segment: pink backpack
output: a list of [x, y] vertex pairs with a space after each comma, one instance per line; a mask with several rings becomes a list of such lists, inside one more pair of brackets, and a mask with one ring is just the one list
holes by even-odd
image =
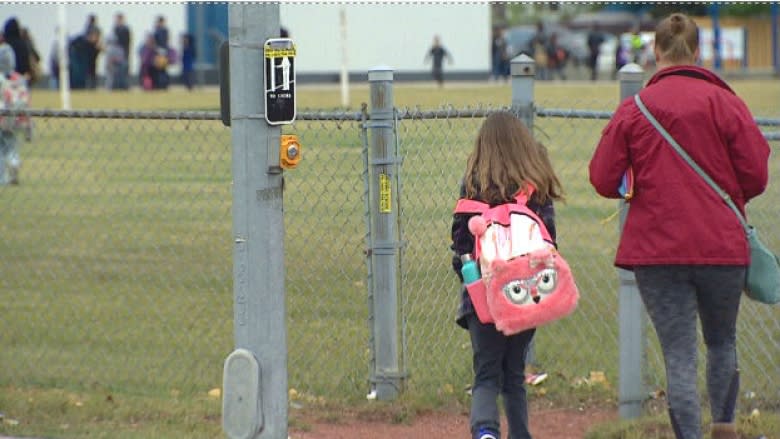
[[554, 321], [570, 314], [576, 307], [579, 296], [569, 265], [557, 251], [544, 222], [525, 205], [533, 192], [531, 188], [528, 193], [518, 192], [514, 201], [490, 207], [486, 202], [460, 198], [455, 208], [455, 213], [476, 213], [469, 221], [469, 229], [475, 238], [474, 259], [478, 262], [481, 278], [465, 286], [481, 323], [495, 323], [496, 328], [505, 334], [510, 335]]

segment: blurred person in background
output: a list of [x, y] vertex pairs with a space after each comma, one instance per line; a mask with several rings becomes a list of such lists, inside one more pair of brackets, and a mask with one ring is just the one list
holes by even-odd
[[552, 79], [555, 74], [562, 80], [566, 80], [565, 68], [568, 60], [569, 54], [563, 46], [559, 44], [557, 33], [552, 33], [546, 46], [547, 58], [548, 79]]
[[617, 34], [617, 39], [615, 47], [615, 69], [612, 75], [612, 79], [616, 79], [618, 71], [627, 64], [632, 62], [631, 39], [631, 35], [628, 33]]
[[491, 44], [491, 79], [495, 81], [501, 79], [508, 80], [508, 70], [505, 65], [509, 62], [508, 58], [509, 46], [506, 36], [506, 30], [497, 27], [493, 29], [493, 38]]
[[[736, 343], [737, 320], [750, 254], [745, 232], [737, 217], [724, 201], [680, 155], [643, 114], [634, 99], [625, 99], [605, 128], [589, 165], [590, 182], [600, 195], [607, 198], [621, 198], [618, 188], [627, 168], [634, 172], [634, 188], [614, 262], [616, 266], [634, 272], [640, 296], [651, 319], [663, 352], [667, 386], [668, 416], [677, 439], [702, 439], [701, 400], [698, 391], [698, 319], [706, 348], [706, 385], [711, 415], [713, 439], [738, 439], [735, 421], [740, 382]], [[656, 28], [654, 53], [658, 69], [638, 95], [648, 110], [704, 172], [724, 190], [744, 215], [746, 203], [766, 190], [768, 181], [769, 146], [744, 101], [716, 74], [696, 65], [700, 52], [698, 26], [687, 15], [676, 13], [662, 20]]]
[[94, 28], [89, 28], [88, 33], [80, 35], [75, 38], [70, 42], [68, 50], [69, 58], [70, 87], [74, 89], [78, 89], [93, 88], [96, 84], [96, 76], [90, 77], [90, 68], [94, 72], [96, 68], [91, 65], [92, 62], [96, 62], [99, 48], [98, 47], [99, 31]]
[[157, 53], [157, 47], [154, 36], [153, 34], [147, 34], [146, 38], [138, 53], [140, 61], [139, 72], [139, 79], [141, 87], [145, 90], [150, 90], [154, 88], [153, 78], [156, 73], [154, 63], [154, 59]]
[[170, 81], [168, 70], [169, 65], [174, 63], [175, 57], [170, 46], [169, 37], [169, 32], [166, 23], [166, 18], [161, 15], [157, 17], [152, 34], [155, 45], [156, 52], [153, 59], [152, 80], [154, 89], [167, 89], [169, 85]]
[[[21, 162], [18, 150], [19, 141], [17, 131], [24, 128], [27, 136], [31, 136], [31, 127], [29, 117], [25, 116], [18, 117], [10, 116], [1, 116], [0, 121], [0, 185], [10, 184], [19, 185], [19, 170]], [[16, 71], [16, 56], [13, 49], [0, 34], [0, 100], [0, 107], [6, 109], [16, 109], [14, 97], [19, 95], [14, 90], [29, 94], [29, 89], [26, 85], [27, 79]], [[19, 84], [14, 87], [10, 84]]]
[[59, 35], [59, 27], [55, 27], [55, 37], [52, 43], [49, 55], [49, 88], [55, 90], [59, 88], [59, 75], [60, 71], [59, 52], [59, 43], [57, 35]]
[[536, 26], [536, 32], [529, 45], [533, 55], [537, 70], [537, 75], [538, 79], [543, 80], [549, 79], [549, 70], [548, 66], [549, 62], [548, 58], [547, 39], [545, 35], [543, 22], [539, 21]]
[[169, 32], [166, 24], [166, 20], [164, 16], [159, 15], [156, 20], [153, 32], [153, 36], [156, 44], [158, 48], [163, 48], [167, 49], [169, 46]]
[[195, 71], [194, 67], [196, 58], [196, 53], [194, 45], [194, 39], [192, 35], [188, 33], [181, 35], [181, 82], [185, 85], [188, 90], [192, 90], [195, 83]]
[[589, 32], [587, 36], [587, 43], [589, 55], [588, 60], [588, 67], [591, 72], [591, 80], [594, 81], [598, 78], [598, 61], [600, 53], [600, 46], [604, 43], [605, 39], [603, 34], [600, 30], [598, 24], [594, 24]]
[[14, 17], [8, 19], [5, 23], [3, 31], [3, 36], [5, 41], [13, 50], [15, 57], [15, 71], [22, 75], [29, 81], [32, 75], [30, 61], [31, 56], [30, 52], [29, 45], [22, 37], [21, 31], [21, 27], [18, 20]]
[[447, 50], [441, 43], [439, 35], [435, 35], [431, 46], [425, 56], [424, 62], [432, 61], [432, 76], [439, 86], [439, 87], [443, 87], [444, 82], [443, 69], [443, 62], [445, 58], [449, 61], [449, 65], [453, 63], [453, 58]]
[[36, 47], [32, 36], [27, 27], [21, 27], [20, 33], [22, 41], [26, 44], [29, 54], [30, 72], [28, 80], [29, 84], [33, 84], [39, 80], [42, 74], [40, 63], [41, 59], [40, 55]]
[[102, 32], [97, 23], [97, 16], [91, 13], [88, 17], [84, 33], [87, 37], [86, 42], [90, 47], [84, 51], [86, 58], [86, 64], [85, 87], [93, 89], [97, 87], [98, 80], [97, 75], [97, 60], [100, 53], [103, 49], [102, 38]]
[[127, 57], [119, 43], [115, 34], [109, 34], [106, 39], [105, 61], [106, 89], [111, 90], [117, 89], [124, 90], [128, 89], [128, 72]]
[[97, 16], [94, 14], [89, 14], [87, 18], [87, 19], [84, 30], [84, 34], [88, 34], [90, 31], [95, 30], [99, 33], [101, 33], [101, 30], [97, 22]]
[[125, 22], [124, 13], [118, 12], [115, 17], [113, 32], [116, 37], [117, 42], [122, 49], [126, 57], [125, 61], [129, 72], [131, 68], [130, 59], [132, 39], [132, 35], [131, 31]]
[[[33, 56], [31, 52], [31, 44], [30, 40], [26, 40], [22, 31], [22, 27], [16, 17], [11, 17], [6, 22], [3, 31], [3, 36], [6, 43], [13, 49], [14, 55], [14, 72], [24, 78], [25, 83], [23, 87], [28, 95], [28, 100], [30, 90], [28, 86], [36, 76], [32, 69]], [[33, 124], [29, 117], [25, 117], [24, 132], [26, 139], [31, 141], [33, 128]]]

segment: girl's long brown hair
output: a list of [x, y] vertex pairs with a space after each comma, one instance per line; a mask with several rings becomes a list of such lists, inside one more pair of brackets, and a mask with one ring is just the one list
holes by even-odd
[[479, 198], [488, 203], [499, 203], [511, 200], [517, 191], [526, 188], [528, 182], [535, 187], [534, 197], [538, 203], [545, 203], [548, 199], [563, 200], [563, 190], [550, 162], [545, 146], [535, 140], [530, 131], [521, 120], [511, 113], [504, 111], [490, 114], [483, 123], [477, 136], [474, 149], [468, 158], [464, 182], [467, 198]]

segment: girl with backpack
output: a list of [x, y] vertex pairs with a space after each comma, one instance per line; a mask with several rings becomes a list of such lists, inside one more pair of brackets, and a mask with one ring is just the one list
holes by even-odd
[[[469, 156], [460, 191], [460, 198], [482, 201], [492, 206], [512, 201], [518, 192], [534, 188], [527, 205], [544, 223], [553, 241], [556, 237], [553, 201], [563, 199], [562, 187], [549, 160], [545, 147], [534, 139], [530, 131], [519, 118], [508, 112], [497, 112], [488, 116], [479, 130], [473, 150]], [[524, 386], [526, 355], [536, 329], [531, 329], [508, 336], [499, 331], [493, 323], [484, 324], [478, 319], [469, 295], [463, 287], [456, 323], [470, 332], [473, 355], [474, 378], [470, 418], [470, 428], [473, 439], [500, 439], [500, 424], [497, 397], [502, 394], [510, 439], [529, 439], [527, 395]], [[467, 224], [474, 213], [454, 213], [451, 233], [453, 254], [452, 267], [463, 283], [461, 256], [473, 252], [476, 241]]]

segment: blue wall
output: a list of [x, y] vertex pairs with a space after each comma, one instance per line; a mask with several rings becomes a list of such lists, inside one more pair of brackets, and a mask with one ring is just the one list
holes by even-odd
[[220, 43], [228, 38], [229, 34], [228, 27], [228, 3], [205, 3], [188, 3], [186, 8], [187, 26], [188, 32], [193, 35], [195, 45], [197, 52], [197, 64], [217, 65], [218, 50]]

